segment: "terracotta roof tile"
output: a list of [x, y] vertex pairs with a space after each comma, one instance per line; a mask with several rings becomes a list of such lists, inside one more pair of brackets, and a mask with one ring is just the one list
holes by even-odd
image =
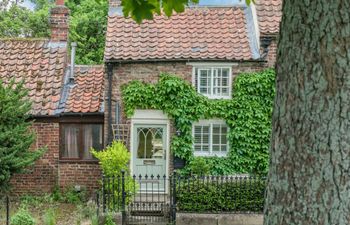
[[32, 103], [32, 109], [31, 114], [36, 115], [53, 115], [57, 107], [59, 102], [64, 73], [66, 57], [66, 48], [55, 48], [49, 47], [49, 40], [34, 40], [28, 39], [18, 40], [0, 39], [0, 78], [7, 84], [11, 78], [14, 78], [16, 82], [20, 82], [23, 78], [25, 81], [25, 85], [29, 90], [28, 96]]
[[109, 16], [106, 39], [105, 60], [132, 60], [177, 59], [214, 59], [237, 60], [247, 60], [252, 59], [252, 54], [250, 48], [246, 25], [246, 20], [243, 7], [227, 7], [225, 8], [187, 8], [184, 13], [176, 14], [169, 18], [162, 16], [157, 16], [151, 21], [144, 21], [140, 26], [130, 19], [126, 19], [121, 16], [115, 15]]
[[282, 15], [282, 0], [256, 0], [256, 6], [259, 25], [259, 27], [261, 35], [273, 35], [278, 34], [279, 30], [279, 27]]
[[74, 81], [74, 86], [70, 89], [68, 98], [66, 102], [64, 112], [84, 113], [91, 112], [101, 112], [101, 106], [103, 103], [104, 81], [104, 68], [101, 64], [100, 66], [75, 66]]

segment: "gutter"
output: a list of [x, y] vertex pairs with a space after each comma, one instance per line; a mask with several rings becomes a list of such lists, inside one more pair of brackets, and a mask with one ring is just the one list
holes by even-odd
[[148, 59], [134, 60], [130, 59], [126, 60], [120, 60], [115, 59], [107, 60], [106, 61], [107, 64], [114, 63], [124, 64], [139, 63], [150, 63], [169, 62], [224, 62], [229, 63], [227, 62], [243, 63], [247, 62], [248, 63], [252, 62], [257, 63], [262, 63], [267, 61], [261, 58], [257, 58], [259, 59], [240, 60], [235, 60], [215, 59], [200, 59], [196, 60], [190, 59]]
[[107, 71], [108, 87], [108, 91], [107, 96], [108, 100], [107, 105], [108, 103], [108, 130], [107, 143], [111, 143], [113, 141], [112, 128], [112, 89], [113, 71], [113, 64], [111, 63], [107, 63]]
[[102, 112], [86, 113], [73, 113], [67, 112], [69, 113], [63, 113], [51, 115], [30, 115], [29, 117], [30, 119], [41, 118], [58, 118], [66, 116], [75, 116], [79, 117], [90, 116], [102, 116], [105, 114]]

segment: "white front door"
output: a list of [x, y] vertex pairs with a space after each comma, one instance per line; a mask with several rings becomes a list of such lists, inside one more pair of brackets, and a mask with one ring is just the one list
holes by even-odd
[[140, 187], [141, 191], [144, 191], [151, 187], [154, 189], [164, 189], [165, 187], [164, 177], [166, 174], [166, 158], [168, 149], [167, 140], [167, 124], [134, 124], [133, 129], [133, 173], [140, 182]]

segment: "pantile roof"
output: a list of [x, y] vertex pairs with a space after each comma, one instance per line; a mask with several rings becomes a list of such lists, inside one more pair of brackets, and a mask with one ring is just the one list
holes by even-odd
[[248, 36], [244, 8], [240, 7], [195, 7], [187, 8], [184, 13], [175, 14], [169, 18], [162, 16], [155, 16], [154, 20], [150, 21], [145, 21], [140, 25], [136, 24], [133, 20], [123, 18], [123, 16], [114, 14], [109, 16], [106, 38], [105, 59], [107, 61], [140, 60], [192, 60], [249, 60], [253, 58]]
[[36, 115], [53, 115], [60, 99], [61, 89], [63, 83], [62, 79], [65, 70], [66, 54], [66, 48], [62, 47], [50, 47], [48, 40], [40, 39], [33, 40], [29, 39], [18, 40], [0, 39], [0, 77], [6, 85], [13, 78], [17, 83], [18, 82], [24, 79], [25, 83], [25, 87], [29, 89], [28, 97], [32, 102], [32, 109], [31, 114]]
[[256, 5], [258, 20], [260, 32], [262, 36], [267, 35], [275, 35], [279, 33], [279, 29], [280, 23], [282, 16], [282, 0], [256, 0]]
[[32, 109], [30, 113], [35, 116], [45, 115], [50, 116], [68, 112], [73, 113], [103, 112], [103, 99], [104, 71], [103, 66], [76, 66], [74, 84], [70, 86], [68, 77], [70, 68], [67, 64], [67, 49], [55, 43], [51, 43], [45, 39], [22, 39], [16, 40], [4, 39], [0, 39], [0, 78], [6, 85], [12, 78], [17, 82], [24, 80], [25, 86], [29, 91], [28, 97], [32, 104]]
[[75, 66], [74, 79], [74, 84], [69, 90], [68, 98], [66, 102], [64, 112], [82, 113], [93, 112], [99, 112], [103, 111], [103, 104], [104, 82], [104, 69], [103, 65], [95, 66]]

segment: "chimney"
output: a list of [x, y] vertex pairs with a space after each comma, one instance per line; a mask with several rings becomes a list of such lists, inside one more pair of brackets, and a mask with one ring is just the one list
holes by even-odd
[[69, 9], [65, 6], [64, 5], [64, 0], [56, 0], [56, 4], [51, 10], [50, 20], [51, 34], [51, 42], [67, 42], [68, 38], [69, 18]]

